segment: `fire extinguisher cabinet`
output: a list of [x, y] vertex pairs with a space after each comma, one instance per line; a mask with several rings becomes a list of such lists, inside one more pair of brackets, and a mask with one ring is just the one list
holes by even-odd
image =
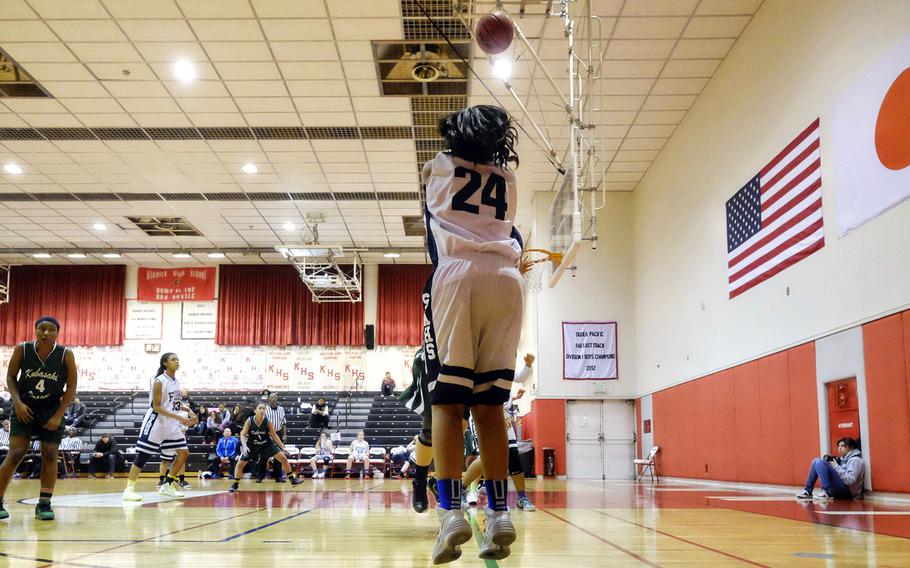
[[550, 447], [544, 447], [543, 449], [544, 473], [545, 477], [555, 477], [556, 473], [556, 462], [555, 449]]

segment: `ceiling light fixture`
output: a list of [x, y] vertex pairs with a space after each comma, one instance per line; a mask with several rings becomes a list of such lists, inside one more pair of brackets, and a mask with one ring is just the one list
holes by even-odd
[[68, 256], [66, 257], [73, 259], [83, 259], [87, 257], [84, 253], [70, 253], [66, 255]]
[[17, 175], [22, 173], [22, 168], [18, 165], [14, 163], [6, 163], [3, 168], [5, 172], [10, 174]]
[[174, 65], [173, 71], [176, 78], [181, 81], [190, 81], [197, 78], [196, 70], [193, 64], [188, 60], [178, 60]]
[[111, 253], [106, 253], [102, 254], [103, 259], [104, 258], [111, 259], [116, 259], [121, 258], [122, 254], [114, 252], [109, 252]]
[[293, 231], [297, 228], [296, 227], [292, 222], [287, 222], [282, 225], [282, 229], [288, 231]]
[[208, 258], [215, 259], [221, 259], [225, 258], [225, 254], [221, 252], [211, 252], [207, 254]]
[[176, 259], [187, 259], [192, 258], [192, 255], [188, 253], [174, 253], [173, 252], [172, 257]]
[[508, 59], [498, 58], [493, 61], [493, 72], [496, 77], [506, 82], [511, 76], [513, 65]]
[[52, 255], [48, 253], [36, 253], [32, 254], [33, 258], [42, 259], [48, 259], [52, 257]]
[[382, 255], [386, 258], [398, 258], [402, 255], [401, 254], [396, 252], [387, 252]]
[[241, 168], [243, 172], [247, 173], [248, 174], [254, 174], [258, 172], [259, 170], [258, 168], [255, 164], [251, 163], [245, 163], [247, 164], [243, 164]]
[[107, 229], [106, 225], [102, 223], [97, 223], [93, 224], [93, 230], [103, 231]]

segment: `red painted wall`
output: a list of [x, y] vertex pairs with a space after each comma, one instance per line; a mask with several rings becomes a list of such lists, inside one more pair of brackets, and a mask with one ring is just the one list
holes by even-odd
[[535, 399], [532, 403], [530, 413], [522, 419], [523, 437], [533, 440], [535, 451], [535, 470], [537, 475], [543, 475], [544, 470], [543, 447], [551, 447], [555, 449], [556, 457], [556, 475], [566, 475], [566, 401], [562, 399]]
[[[663, 476], [792, 485], [803, 483], [810, 460], [819, 453], [819, 443], [814, 344], [809, 343], [652, 394], [654, 443], [660, 447], [660, 469]], [[774, 459], [768, 459], [768, 452], [773, 452]]]
[[869, 453], [873, 469], [872, 481], [874, 490], [894, 492], [907, 492], [910, 488], [910, 415], [910, 310], [863, 325], [867, 401], [869, 412]]

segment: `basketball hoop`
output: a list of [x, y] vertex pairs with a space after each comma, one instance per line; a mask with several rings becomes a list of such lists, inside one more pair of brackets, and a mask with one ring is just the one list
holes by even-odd
[[523, 252], [519, 267], [519, 269], [526, 282], [526, 289], [530, 292], [536, 294], [540, 292], [552, 274], [554, 267], [559, 265], [562, 260], [562, 254], [542, 249], [528, 249]]

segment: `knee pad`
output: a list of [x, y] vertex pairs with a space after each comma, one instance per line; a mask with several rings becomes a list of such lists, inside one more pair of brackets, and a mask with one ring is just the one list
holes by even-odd
[[523, 467], [520, 460], [519, 453], [518, 449], [514, 447], [509, 447], [509, 459], [508, 461], [509, 475], [523, 474]]
[[418, 441], [423, 445], [427, 447], [432, 447], [432, 423], [431, 418], [424, 417], [422, 421], [420, 434], [419, 432], [418, 437]]
[[140, 468], [144, 467], [147, 462], [151, 456], [145, 452], [137, 451], [133, 461], [133, 464]]

